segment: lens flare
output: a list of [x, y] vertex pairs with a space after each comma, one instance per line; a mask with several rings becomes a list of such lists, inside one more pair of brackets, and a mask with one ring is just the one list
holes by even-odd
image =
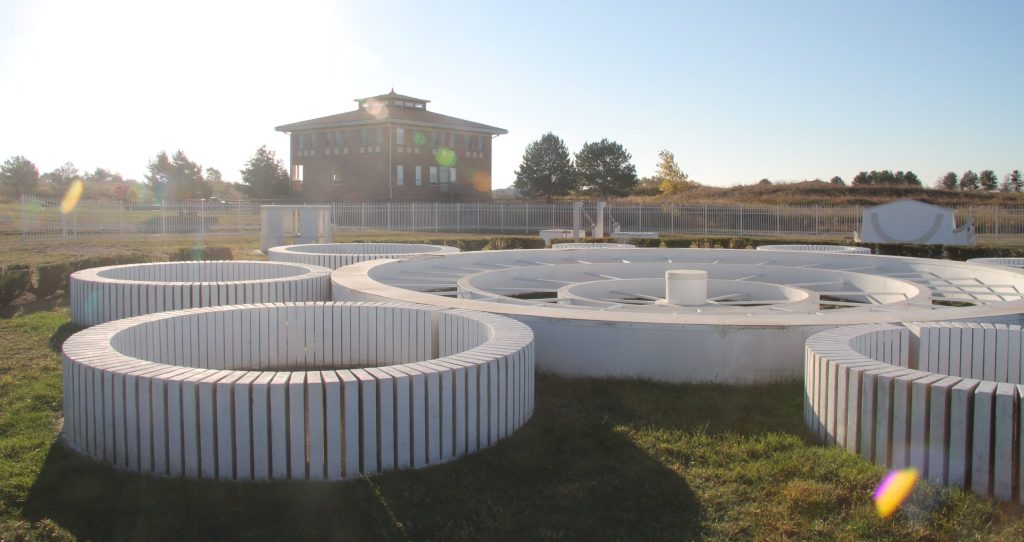
[[84, 190], [84, 182], [80, 179], [75, 179], [70, 185], [65, 195], [63, 196], [60, 207], [63, 214], [67, 214], [74, 210], [78, 203]]
[[442, 147], [435, 150], [435, 159], [440, 166], [450, 167], [455, 165], [456, 161], [456, 153], [452, 148]]
[[413, 140], [416, 145], [424, 145], [426, 142], [426, 138], [424, 134], [420, 131], [416, 131], [413, 136]]
[[919, 474], [917, 470], [913, 468], [891, 471], [880, 483], [873, 494], [876, 510], [880, 517], [885, 518], [894, 513], [910, 494], [918, 480]]

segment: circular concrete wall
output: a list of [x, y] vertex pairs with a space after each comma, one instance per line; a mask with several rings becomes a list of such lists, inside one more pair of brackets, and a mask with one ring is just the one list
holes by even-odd
[[1024, 335], [1020, 326], [942, 322], [938, 323], [910, 323], [903, 326], [879, 324], [836, 328], [808, 338], [805, 359], [805, 422], [821, 439], [846, 448], [877, 464], [896, 469], [912, 467], [936, 483], [969, 488], [983, 496], [1022, 501], [1021, 447], [1022, 387], [1024, 376], [1021, 353]]
[[291, 262], [322, 266], [333, 269], [359, 262], [378, 259], [403, 259], [427, 255], [439, 255], [459, 252], [459, 248], [439, 245], [391, 243], [326, 243], [322, 244], [287, 245], [268, 249], [268, 258], [273, 261]]
[[492, 445], [525, 424], [533, 411], [533, 336], [529, 328], [513, 320], [490, 314], [402, 304], [356, 303], [291, 303], [190, 309], [136, 317], [102, 324], [72, 335], [63, 345], [64, 437], [72, 447], [106, 463], [142, 473], [235, 480], [270, 479], [313, 480], [351, 478], [384, 471], [435, 465]]
[[189, 262], [160, 262], [92, 268], [75, 272], [70, 277], [71, 320], [76, 324], [86, 326], [133, 316], [178, 309], [234, 304], [294, 301], [321, 301], [330, 299], [329, 269], [305, 264], [250, 261], [193, 261]]

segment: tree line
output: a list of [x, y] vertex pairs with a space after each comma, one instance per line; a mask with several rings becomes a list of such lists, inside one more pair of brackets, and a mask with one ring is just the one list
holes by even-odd
[[664, 150], [659, 153], [658, 171], [654, 178], [641, 180], [637, 177], [635, 165], [631, 162], [632, 156], [622, 145], [606, 138], [595, 142], [587, 142], [573, 155], [561, 138], [550, 132], [527, 146], [520, 165], [515, 172], [516, 178], [512, 186], [519, 197], [531, 199], [544, 199], [548, 201], [559, 197], [579, 196], [622, 197], [637, 193], [638, 187], [647, 190], [653, 185], [659, 193], [676, 194], [696, 185], [679, 167], [670, 151]]
[[[18, 197], [25, 195], [61, 196], [75, 179], [83, 181], [86, 187], [86, 197], [101, 195], [107, 198], [123, 201], [181, 201], [195, 199], [223, 198], [227, 195], [239, 196], [233, 185], [224, 181], [222, 173], [215, 168], [202, 166], [188, 158], [180, 149], [173, 154], [161, 151], [148, 161], [145, 182], [124, 178], [118, 173], [97, 167], [93, 172], [82, 172], [70, 162], [42, 175], [36, 165], [23, 156], [12, 156], [0, 166], [0, 192], [9, 197]], [[286, 169], [273, 151], [261, 145], [241, 170], [241, 194], [256, 199], [277, 199], [290, 197], [291, 182]]]

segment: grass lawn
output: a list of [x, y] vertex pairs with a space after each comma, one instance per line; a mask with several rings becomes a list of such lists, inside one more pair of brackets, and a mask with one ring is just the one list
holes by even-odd
[[123, 540], [326, 539], [381, 540], [680, 540], [809, 539], [832, 540], [1021, 540], [1024, 526], [1016, 507], [1001, 506], [962, 491], [921, 484], [901, 511], [885, 521], [876, 517], [869, 496], [884, 471], [844, 451], [815, 444], [802, 424], [800, 383], [750, 387], [657, 384], [648, 382], [537, 377], [535, 416], [523, 429], [493, 448], [442, 466], [339, 483], [221, 483], [160, 479], [116, 471], [74, 454], [56, 441], [62, 414], [58, 346], [72, 331], [67, 308], [52, 303], [23, 306], [0, 323], [0, 540], [43, 539]]

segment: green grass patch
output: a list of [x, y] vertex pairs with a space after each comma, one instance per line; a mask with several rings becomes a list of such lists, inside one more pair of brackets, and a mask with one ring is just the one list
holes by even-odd
[[816, 444], [803, 426], [799, 383], [749, 387], [686, 385], [537, 376], [536, 414], [524, 428], [495, 447], [442, 466], [339, 483], [224, 483], [163, 479], [116, 471], [74, 453], [56, 441], [61, 416], [59, 344], [73, 331], [66, 308], [39, 307], [0, 321], [0, 343], [5, 346], [0, 365], [0, 540], [41, 539], [128, 540], [318, 539], [385, 540], [805, 540], [1018, 540], [1024, 537], [1024, 524], [1014, 510], [963, 491], [920, 484], [909, 502], [891, 519], [876, 518], [869, 496], [884, 471], [845, 451]]

